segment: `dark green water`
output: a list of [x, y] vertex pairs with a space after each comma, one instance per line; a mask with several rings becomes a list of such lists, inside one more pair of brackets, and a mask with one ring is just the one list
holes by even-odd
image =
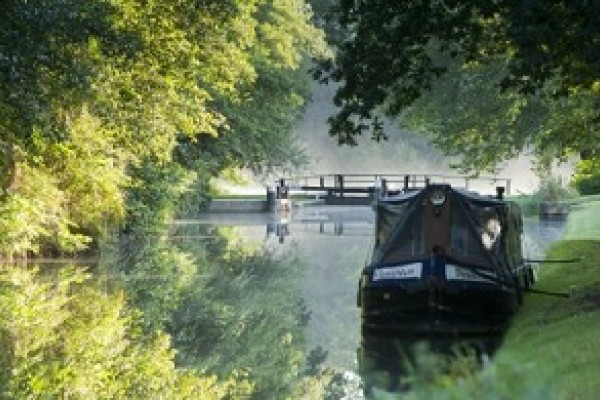
[[[368, 257], [372, 239], [373, 215], [369, 207], [326, 208], [322, 207], [295, 208], [288, 214], [210, 214], [195, 219], [175, 221], [166, 232], [147, 232], [123, 236], [106, 246], [97, 266], [84, 265], [91, 277], [89, 283], [94, 295], [124, 293], [123, 300], [128, 308], [141, 310], [139, 329], [147, 333], [162, 331], [170, 336], [177, 368], [212, 374], [223, 380], [233, 377], [251, 382], [253, 389], [250, 398], [263, 399], [304, 398], [359, 399], [383, 389], [402, 390], [397, 375], [406, 373], [405, 362], [411, 360], [429, 372], [442, 368], [439, 359], [410, 354], [412, 341], [397, 337], [362, 337], [356, 298], [359, 274]], [[560, 222], [541, 222], [535, 219], [525, 221], [524, 246], [526, 257], [541, 258], [546, 247], [562, 235], [564, 224]], [[61, 264], [41, 265], [42, 278], [59, 281]], [[425, 343], [436, 352], [437, 343]], [[82, 326], [76, 321], [67, 326]]]
[[[291, 296], [297, 296], [306, 308], [307, 324], [301, 329], [304, 340], [304, 353], [321, 354], [319, 368], [335, 371], [338, 381], [329, 389], [339, 398], [362, 398], [362, 378], [372, 379], [370, 371], [400, 365], [398, 348], [412, 343], [397, 337], [381, 338], [361, 337], [359, 310], [356, 306], [356, 298], [359, 273], [368, 257], [372, 239], [373, 217], [370, 207], [306, 207], [294, 209], [291, 213], [272, 216], [234, 214], [226, 215], [212, 214], [195, 221], [179, 221], [176, 231], [180, 234], [195, 225], [229, 229], [232, 237], [248, 246], [261, 246], [287, 259], [297, 259], [297, 269], [289, 278], [296, 280], [288, 283]], [[541, 222], [536, 219], [526, 219], [524, 228], [523, 243], [525, 256], [531, 258], [541, 258], [547, 246], [562, 236], [565, 223], [558, 221]]]

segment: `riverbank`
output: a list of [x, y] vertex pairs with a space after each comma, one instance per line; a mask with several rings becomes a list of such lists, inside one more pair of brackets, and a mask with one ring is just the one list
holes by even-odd
[[433, 385], [418, 388], [407, 397], [419, 399], [544, 399], [595, 399], [600, 391], [600, 381], [596, 378], [600, 373], [600, 356], [597, 351], [600, 346], [600, 220], [597, 216], [600, 211], [600, 198], [592, 198], [575, 203], [568, 218], [565, 236], [562, 240], [553, 244], [546, 253], [546, 260], [582, 258], [574, 263], [545, 263], [540, 265], [538, 279], [535, 289], [559, 293], [571, 293], [568, 297], [551, 296], [533, 293], [526, 294], [523, 307], [515, 317], [513, 322], [493, 360], [481, 370], [441, 377]]
[[567, 222], [567, 229], [564, 239], [552, 245], [546, 255], [547, 260], [582, 258], [574, 263], [550, 263], [541, 265], [536, 288], [553, 292], [572, 292], [568, 298], [529, 294], [525, 298], [524, 306], [515, 319], [496, 358], [497, 363], [516, 363], [528, 371], [522, 378], [528, 379], [529, 374], [535, 374], [546, 383], [544, 388], [559, 399], [594, 399], [600, 391], [600, 381], [596, 378], [600, 372], [600, 358], [596, 349], [600, 348], [600, 222], [597, 216], [600, 211], [600, 200], [595, 199], [574, 205]]

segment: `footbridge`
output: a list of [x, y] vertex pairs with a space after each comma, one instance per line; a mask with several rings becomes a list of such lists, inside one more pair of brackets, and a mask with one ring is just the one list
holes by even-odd
[[369, 205], [377, 198], [391, 196], [403, 192], [422, 188], [430, 184], [444, 183], [485, 194], [496, 195], [496, 187], [504, 187], [504, 194], [511, 195], [511, 180], [507, 178], [493, 177], [472, 177], [455, 175], [433, 174], [319, 174], [303, 176], [281, 177], [272, 182], [266, 189], [266, 199], [237, 199], [212, 201], [205, 211], [223, 213], [255, 213], [290, 210], [292, 206], [292, 201], [304, 204], [314, 203], [322, 205]]
[[389, 196], [405, 191], [415, 190], [436, 183], [443, 183], [492, 195], [496, 194], [496, 187], [503, 187], [505, 194], [510, 195], [511, 186], [511, 180], [507, 178], [491, 177], [474, 177], [438, 174], [318, 174], [315, 175], [281, 178], [275, 184], [267, 189], [267, 202], [273, 201], [281, 205], [292, 198], [304, 195], [321, 201], [326, 205], [368, 205], [374, 200], [382, 196]]

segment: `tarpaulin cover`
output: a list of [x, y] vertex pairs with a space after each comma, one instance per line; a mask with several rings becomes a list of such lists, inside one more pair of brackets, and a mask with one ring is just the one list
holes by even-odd
[[521, 212], [516, 204], [443, 185], [437, 185], [420, 190], [381, 200], [375, 206], [376, 213], [375, 242], [372, 263], [381, 265], [428, 258], [431, 254], [432, 249], [426, 249], [424, 207], [430, 207], [429, 198], [435, 190], [443, 189], [450, 205], [449, 234], [450, 239], [445, 254], [452, 259], [479, 266], [497, 270], [504, 270], [508, 267], [522, 262], [521, 237], [522, 227]]

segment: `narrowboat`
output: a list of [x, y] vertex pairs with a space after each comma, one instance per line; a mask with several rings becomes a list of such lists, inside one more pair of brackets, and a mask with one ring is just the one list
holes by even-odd
[[374, 203], [375, 217], [374, 245], [368, 262], [361, 274], [358, 292], [358, 304], [361, 309], [361, 319], [363, 330], [383, 329], [418, 335], [429, 334], [494, 334], [503, 332], [522, 301], [523, 292], [534, 282], [531, 267], [523, 259], [521, 237], [523, 228], [521, 212], [517, 204], [503, 199], [504, 188], [498, 187], [494, 196], [486, 196], [446, 184], [430, 184], [423, 188], [403, 191], [393, 196], [381, 198]]

